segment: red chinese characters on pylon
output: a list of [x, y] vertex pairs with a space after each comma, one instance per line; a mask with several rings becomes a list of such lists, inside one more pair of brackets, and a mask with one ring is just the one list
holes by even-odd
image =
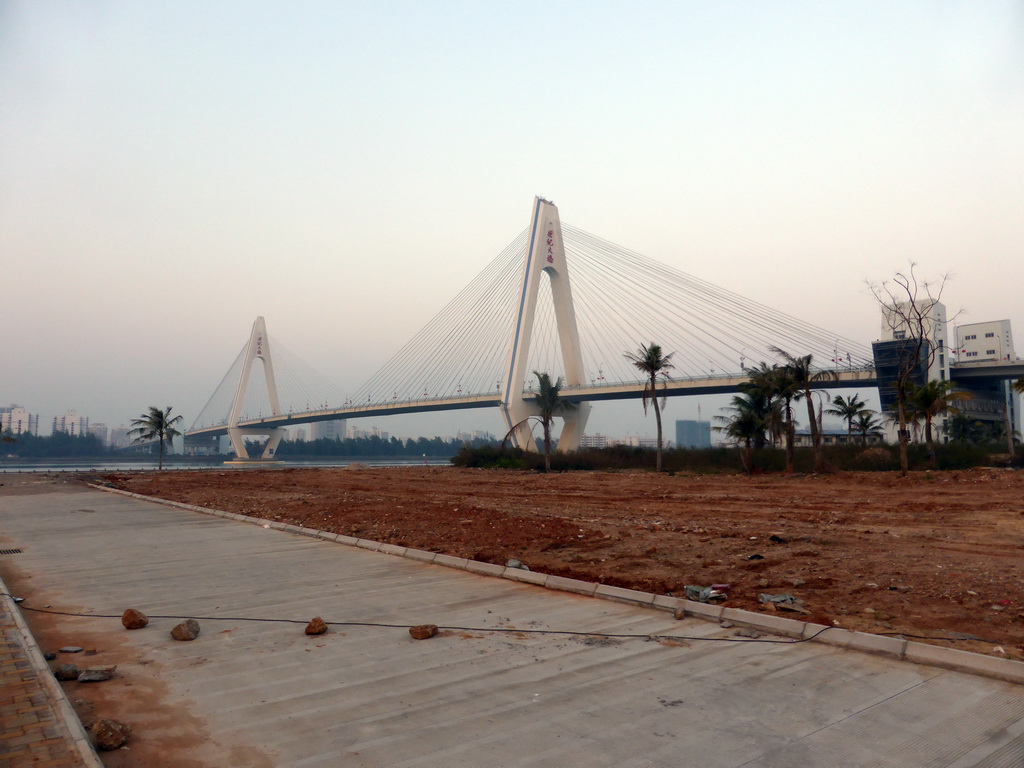
[[547, 233], [547, 263], [553, 263], [553, 229], [548, 229], [546, 235]]

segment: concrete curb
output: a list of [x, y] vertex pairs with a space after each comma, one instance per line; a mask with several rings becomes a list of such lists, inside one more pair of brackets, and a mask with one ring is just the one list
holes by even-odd
[[176, 502], [97, 485], [89, 485], [93, 488], [145, 501], [231, 519], [383, 553], [567, 592], [671, 612], [715, 622], [728, 621], [733, 624], [803, 641], [815, 642], [926, 665], [988, 677], [1019, 684], [1024, 682], [1024, 663], [912, 641], [898, 636], [884, 636], [805, 622], [799, 620], [672, 597], [476, 561], [327, 532]]
[[45, 659], [20, 610], [12, 598], [8, 597], [9, 591], [4, 582], [0, 578], [0, 600], [6, 613], [10, 615], [23, 641], [23, 650], [33, 670], [53, 705], [55, 717], [62, 723], [69, 735], [73, 748], [80, 756], [85, 768], [103, 768], [103, 765], [93, 747], [92, 742]]

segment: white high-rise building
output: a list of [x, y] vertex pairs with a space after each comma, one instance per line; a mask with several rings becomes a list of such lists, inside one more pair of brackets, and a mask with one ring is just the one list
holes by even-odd
[[74, 436], [80, 436], [89, 433], [89, 421], [88, 417], [80, 417], [75, 410], [69, 410], [64, 416], [54, 417], [52, 429], [53, 433], [60, 432], [64, 432]]
[[16, 404], [5, 407], [0, 407], [0, 432], [8, 432], [16, 435], [30, 433], [38, 435], [38, 415], [29, 414], [25, 408]]
[[958, 326], [956, 333], [957, 343], [956, 353], [958, 362], [976, 362], [1002, 360], [1016, 360], [1017, 356], [1014, 350], [1010, 320], [1000, 320]]

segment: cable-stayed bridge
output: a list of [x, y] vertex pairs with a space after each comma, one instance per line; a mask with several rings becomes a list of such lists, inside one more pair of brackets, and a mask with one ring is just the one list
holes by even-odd
[[[245, 347], [185, 436], [229, 434], [235, 454], [246, 459], [245, 436], [270, 436], [262, 458], [272, 458], [286, 426], [337, 419], [498, 406], [509, 429], [536, 414], [534, 370], [564, 379], [563, 394], [579, 406], [564, 416], [559, 449], [577, 448], [593, 401], [642, 397], [644, 377], [623, 355], [653, 341], [673, 354], [668, 396], [734, 392], [747, 378], [746, 369], [763, 361], [778, 361], [777, 347], [796, 355], [812, 354], [814, 362], [837, 373], [838, 379], [828, 387], [876, 385], [870, 348], [561, 223], [554, 203], [536, 198], [529, 225], [478, 276], [354, 393], [347, 394], [269, 337], [262, 317], [257, 319]], [[533, 447], [528, 428], [519, 428], [513, 438], [522, 447]]]

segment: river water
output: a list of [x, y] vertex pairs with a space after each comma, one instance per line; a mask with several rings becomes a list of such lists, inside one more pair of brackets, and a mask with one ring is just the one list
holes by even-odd
[[[20, 473], [58, 473], [156, 471], [158, 463], [137, 460], [126, 461], [70, 460], [0, 461], [0, 475]], [[305, 461], [301, 460], [285, 460], [262, 464], [258, 463], [227, 465], [232, 468], [248, 469], [271, 468], [333, 467], [344, 467], [354, 463], [372, 467], [403, 466], [446, 466], [450, 464], [449, 459], [433, 458], [341, 458], [324, 457]], [[165, 460], [164, 471], [225, 469], [224, 460], [195, 462]]]

